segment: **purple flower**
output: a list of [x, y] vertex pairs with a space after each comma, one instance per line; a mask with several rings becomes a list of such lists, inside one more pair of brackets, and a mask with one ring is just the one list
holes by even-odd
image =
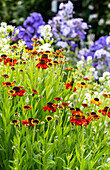
[[[80, 41], [80, 40], [85, 38], [86, 33], [85, 30], [89, 28], [85, 22], [84, 23], [82, 18], [73, 18], [74, 11], [73, 10], [74, 6], [73, 6], [72, 2], [68, 1], [68, 3], [61, 3], [59, 7], [59, 10], [56, 16], [51, 19], [53, 20], [49, 20], [48, 23], [49, 24], [50, 24], [54, 38], [56, 41], [57, 39], [57, 44], [55, 45], [60, 46], [61, 44], [66, 47], [67, 46], [68, 42], [73, 41]], [[69, 43], [71, 47], [71, 49], [75, 49], [75, 44]], [[64, 39], [64, 44], [63, 42]], [[66, 45], [64, 45], [65, 43]]]
[[34, 21], [35, 20], [31, 17], [26, 17], [28, 18], [24, 21], [23, 25], [26, 29], [29, 25], [30, 27]]
[[27, 29], [28, 32], [30, 33], [34, 33], [34, 28], [32, 26], [28, 26]]
[[44, 22], [42, 17], [40, 13], [34, 12], [35, 13], [31, 13], [30, 16], [29, 15], [25, 21], [24, 20], [23, 26], [26, 28], [24, 28], [20, 26], [16, 28], [19, 29], [19, 34], [13, 38], [13, 40], [22, 39], [25, 41], [26, 41], [27, 48], [28, 47], [33, 47], [31, 46], [32, 42], [31, 40], [33, 36], [37, 38], [40, 36], [37, 31], [38, 31], [39, 26], [44, 25], [45, 25], [45, 22]]
[[110, 55], [110, 53], [105, 50], [103, 48], [98, 50], [94, 53], [94, 57], [96, 57], [98, 59], [104, 58], [108, 58]]
[[60, 47], [64, 48], [67, 47], [68, 44], [67, 43], [62, 41], [59, 41], [55, 44], [59, 47]]
[[110, 46], [108, 42], [109, 42], [110, 38], [109, 38], [110, 36], [103, 36], [101, 37], [96, 41], [94, 43], [90, 48], [91, 49], [84, 48], [79, 51], [78, 57], [81, 58], [83, 55], [86, 60], [88, 56], [91, 56], [93, 60], [92, 64], [94, 68], [95, 67], [99, 72], [97, 74], [97, 75], [100, 74], [98, 75], [102, 74], [102, 70], [105, 71], [109, 69], [110, 69], [110, 52], [109, 48]]

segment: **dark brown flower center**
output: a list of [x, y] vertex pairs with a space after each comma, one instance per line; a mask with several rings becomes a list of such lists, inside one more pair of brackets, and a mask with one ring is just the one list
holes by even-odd
[[81, 119], [81, 116], [79, 115], [75, 115], [75, 119], [77, 120]]
[[49, 66], [52, 66], [52, 63], [48, 63]]
[[15, 46], [11, 46], [12, 49], [17, 49], [19, 47]]
[[72, 81], [71, 80], [70, 85], [73, 85], [74, 82]]
[[99, 101], [99, 99], [98, 98], [94, 98], [95, 101]]
[[18, 121], [17, 120], [13, 120], [12, 123], [17, 123]]
[[33, 51], [31, 54], [35, 55], [39, 53], [37, 51]]
[[59, 97], [54, 98], [57, 100], [61, 100], [61, 98]]
[[6, 74], [4, 74], [3, 77], [8, 77], [8, 75]]
[[103, 110], [106, 111], [110, 108], [109, 107], [105, 106]]
[[96, 113], [95, 112], [91, 112], [91, 115], [96, 115]]
[[6, 85], [11, 85], [11, 83], [10, 82], [6, 82]]
[[31, 46], [30, 48], [29, 46], [28, 50], [32, 50]]
[[14, 62], [14, 60], [12, 59], [10, 59], [10, 62]]
[[45, 64], [47, 62], [43, 59], [40, 59], [40, 64]]
[[30, 123], [32, 123], [33, 118], [29, 118], [26, 120]]
[[106, 94], [101, 94], [105, 97], [108, 97], [108, 95]]
[[53, 104], [54, 103], [51, 102], [47, 103], [48, 108], [49, 107], [52, 107]]
[[10, 68], [13, 70], [15, 70], [15, 68], [13, 67]]
[[84, 115], [80, 116], [83, 118], [81, 119], [85, 119], [85, 116]]
[[78, 108], [76, 108], [76, 111], [80, 111], [80, 109]]
[[48, 58], [48, 55], [47, 54], [43, 54], [42, 57], [43, 58]]
[[16, 128], [20, 127], [18, 126], [20, 125], [15, 125]]
[[50, 51], [45, 51], [46, 53], [50, 53]]
[[48, 121], [52, 120], [52, 117], [47, 117], [47, 119]]
[[31, 106], [25, 105], [24, 108], [29, 109], [30, 107]]
[[4, 54], [1, 55], [2, 58], [6, 58], [8, 56]]
[[38, 41], [38, 38], [33, 38], [33, 41]]
[[34, 123], [39, 124], [39, 120], [38, 119], [34, 119], [33, 122]]
[[9, 93], [14, 93], [14, 90], [10, 90]]
[[21, 72], [25, 72], [23, 70], [19, 70]]
[[54, 64], [58, 64], [58, 62], [56, 61], [53, 62]]
[[94, 115], [94, 118], [98, 118], [98, 115]]
[[85, 107], [87, 107], [89, 105], [87, 104], [81, 104]]
[[63, 108], [60, 104], [59, 107], [59, 109], [62, 109]]
[[72, 107], [71, 106], [70, 111], [76, 110]]
[[83, 82], [81, 82], [81, 85], [85, 85], [85, 83]]
[[68, 103], [62, 102], [63, 107], [64, 106], [68, 106]]
[[15, 90], [17, 92], [21, 91], [20, 90], [20, 88], [16, 86], [12, 89]]

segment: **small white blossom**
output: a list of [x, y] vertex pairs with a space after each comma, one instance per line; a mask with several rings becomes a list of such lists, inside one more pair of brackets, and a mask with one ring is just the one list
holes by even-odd
[[93, 15], [89, 15], [89, 21], [93, 20], [91, 19], [96, 19], [98, 16], [98, 14], [91, 14]]
[[102, 82], [104, 81], [104, 78], [103, 77], [99, 77], [99, 81]]
[[93, 57], [89, 56], [87, 58], [87, 64], [91, 64], [92, 62], [92, 58]]
[[6, 22], [2, 22], [1, 25], [1, 27], [7, 27], [7, 23]]
[[95, 70], [94, 66], [93, 68], [92, 66], [89, 70], [90, 72], [94, 72]]
[[108, 45], [110, 45], [110, 37], [109, 35], [106, 39], [107, 46]]
[[104, 79], [110, 76], [110, 73], [109, 72], [105, 72], [104, 71], [103, 76]]
[[104, 20], [105, 19], [101, 18], [98, 23], [99, 27], [100, 26], [104, 24]]
[[83, 67], [84, 62], [85, 61], [81, 60], [77, 62], [77, 67], [79, 68]]

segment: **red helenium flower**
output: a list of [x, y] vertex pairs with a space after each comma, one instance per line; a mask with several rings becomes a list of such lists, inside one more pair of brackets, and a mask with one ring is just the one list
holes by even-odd
[[29, 118], [25, 120], [21, 120], [23, 125], [23, 126], [28, 125], [33, 127], [35, 125], [33, 124], [32, 123], [33, 118]]
[[40, 59], [40, 62], [35, 66], [38, 68], [42, 67], [40, 68], [44, 69], [47, 69], [48, 67], [47, 63], [46, 63], [45, 59]]
[[49, 112], [52, 111], [52, 113], [56, 112], [56, 108], [54, 106], [53, 108], [53, 103], [49, 102], [48, 104], [47, 102], [47, 106], [44, 106], [43, 109], [44, 111], [48, 110]]

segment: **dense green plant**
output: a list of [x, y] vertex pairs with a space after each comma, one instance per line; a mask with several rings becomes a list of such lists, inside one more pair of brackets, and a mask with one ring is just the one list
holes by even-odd
[[[95, 81], [93, 75], [94, 69], [91, 65], [92, 61], [90, 57], [86, 62], [82, 60], [78, 62], [75, 68], [69, 68], [64, 55], [63, 54], [64, 50], [60, 50], [52, 52], [50, 51], [39, 51], [40, 46], [35, 38], [33, 41], [33, 49], [26, 49], [23, 41], [20, 41], [16, 44], [10, 46], [7, 41], [8, 48], [2, 52], [0, 49], [0, 54], [0, 111], [0, 169], [9, 170], [23, 170], [34, 169], [49, 170], [60, 170], [64, 169], [75, 170], [92, 170], [94, 169], [109, 170], [110, 166], [109, 158], [110, 156], [110, 135], [109, 126], [110, 110], [109, 106], [110, 100], [109, 88], [110, 74], [105, 73], [102, 81], [98, 85]], [[3, 35], [0, 37], [4, 39]]]

